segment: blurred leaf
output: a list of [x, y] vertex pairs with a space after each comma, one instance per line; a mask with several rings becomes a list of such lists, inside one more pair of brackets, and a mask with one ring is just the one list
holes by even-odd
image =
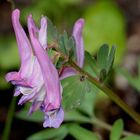
[[29, 116], [28, 113], [29, 108], [31, 104], [32, 103], [27, 103], [22, 109], [22, 110], [17, 113], [16, 112], [16, 117], [23, 120], [35, 122], [43, 122], [44, 118], [44, 116], [43, 112], [39, 111], [34, 111], [36, 112], [32, 113], [33, 114]]
[[140, 76], [135, 76], [135, 77], [131, 75], [128, 71], [123, 68], [118, 68], [117, 67], [116, 72], [124, 76], [126, 80], [127, 80], [129, 84], [139, 91], [140, 91], [140, 85], [139, 87], [140, 80]]
[[57, 129], [51, 128], [38, 132], [34, 134], [27, 138], [27, 140], [51, 140], [49, 139], [56, 140], [63, 140], [66, 135], [67, 135], [68, 131], [66, 125], [61, 125], [61, 127]]
[[75, 110], [70, 111], [66, 112], [65, 113], [65, 121], [72, 121], [84, 123], [90, 123], [91, 122], [90, 118], [89, 118], [81, 113], [75, 109]]
[[132, 136], [127, 136], [127, 137], [120, 139], [123, 140], [140, 140], [140, 136], [136, 135], [130, 135]]
[[97, 51], [100, 46], [105, 43], [109, 44], [109, 46], [115, 45], [116, 46], [117, 46], [116, 52], [116, 56], [115, 63], [120, 63], [122, 59], [126, 44], [125, 45], [126, 40], [125, 33], [125, 22], [123, 15], [120, 10], [113, 1], [109, 1], [103, 0], [102, 1], [98, 1], [95, 3], [86, 11], [85, 18], [86, 23], [84, 29], [85, 46], [86, 50], [87, 50], [92, 53]]
[[27, 113], [29, 112], [27, 110], [24, 110], [20, 111], [20, 112], [16, 114], [16, 117], [23, 120], [35, 122], [43, 122], [44, 118], [43, 113], [39, 111], [34, 112], [33, 114], [29, 116]]
[[72, 76], [67, 78], [63, 80], [62, 81], [63, 93], [63, 97], [62, 106], [63, 106], [65, 110], [69, 110], [74, 108], [75, 107], [79, 106], [83, 101], [84, 97], [85, 94], [89, 92], [90, 88], [89, 90], [89, 84], [87, 80], [85, 79], [87, 78], [82, 77], [79, 75], [75, 76]]
[[71, 135], [78, 140], [99, 140], [96, 134], [84, 128], [79, 126], [80, 125], [74, 124], [70, 125], [69, 124], [68, 130]]
[[110, 140], [119, 140], [122, 134], [123, 128], [124, 127], [123, 120], [121, 119], [119, 119], [116, 121], [115, 122], [113, 125], [110, 136]]

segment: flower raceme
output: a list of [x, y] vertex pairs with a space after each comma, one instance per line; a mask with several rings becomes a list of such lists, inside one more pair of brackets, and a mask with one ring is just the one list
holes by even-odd
[[6, 79], [7, 81], [12, 83], [12, 84], [16, 85], [15, 96], [17, 96], [21, 93], [23, 95], [20, 100], [18, 104], [22, 104], [26, 102], [32, 102], [32, 104], [30, 108], [29, 113], [30, 114], [40, 108], [44, 112], [45, 116], [45, 120], [43, 124], [44, 127], [51, 127], [58, 128], [62, 122], [64, 118], [64, 114], [63, 110], [61, 106], [61, 92], [62, 92], [60, 83], [58, 73], [55, 67], [48, 56], [48, 55], [45, 50], [47, 47], [47, 38], [46, 34], [47, 28], [47, 21], [45, 17], [41, 17], [41, 26], [39, 30], [35, 25], [31, 15], [28, 16], [28, 28], [31, 41], [31, 44], [25, 33], [19, 21], [20, 13], [21, 12], [17, 9], [12, 12], [12, 21], [14, 29], [16, 36], [21, 62], [21, 66], [19, 71], [17, 72], [11, 72], [6, 75]]
[[[47, 19], [44, 17], [41, 18], [40, 25], [39, 29], [35, 24], [31, 14], [28, 17], [28, 29], [30, 38], [30, 42], [19, 21], [20, 15], [20, 11], [16, 8], [12, 13], [12, 22], [15, 33], [18, 46], [19, 55], [20, 55], [21, 64], [20, 68], [18, 72], [9, 72], [6, 76], [6, 80], [16, 86], [14, 96], [22, 95], [21, 99], [20, 99], [18, 104], [22, 105], [27, 102], [33, 102], [29, 110], [29, 115], [40, 108], [44, 113], [44, 120], [43, 127], [51, 127], [58, 128], [61, 124], [64, 118], [64, 112], [61, 106], [62, 94], [62, 87], [59, 81], [65, 78], [76, 74], [77, 73], [73, 68], [69, 67], [64, 67], [63, 71], [59, 75], [57, 70], [53, 64], [46, 51], [47, 47]], [[84, 22], [83, 19], [79, 19], [75, 24], [73, 30], [73, 36], [75, 40], [76, 46], [76, 63], [82, 68], [84, 61], [84, 51], [82, 34], [82, 30]]]

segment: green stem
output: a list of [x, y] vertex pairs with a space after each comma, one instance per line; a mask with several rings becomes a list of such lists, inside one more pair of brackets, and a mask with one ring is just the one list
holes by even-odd
[[11, 103], [10, 102], [10, 107], [8, 112], [5, 126], [2, 137], [2, 140], [9, 140], [10, 131], [11, 127], [14, 114], [15, 110], [16, 99], [17, 98], [13, 97]]
[[119, 106], [128, 114], [139, 124], [140, 124], [140, 115], [136, 112], [130, 107], [118, 96], [111, 90], [103, 84], [102, 84], [93, 77], [88, 73], [82, 69], [77, 65], [75, 64], [76, 63], [70, 60], [69, 63], [70, 65], [80, 73], [86, 77], [89, 81], [95, 85], [106, 94]]

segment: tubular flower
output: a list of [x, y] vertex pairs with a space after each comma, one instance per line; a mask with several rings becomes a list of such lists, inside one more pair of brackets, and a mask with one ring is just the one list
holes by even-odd
[[[72, 35], [74, 37], [76, 45], [76, 62], [78, 66], [82, 68], [84, 64], [84, 45], [83, 41], [82, 32], [84, 24], [84, 19], [79, 19], [79, 21], [78, 19], [74, 25]], [[77, 74], [77, 73], [73, 68], [69, 67], [64, 67], [64, 68], [60, 73], [60, 80], [61, 80], [70, 76]]]
[[32, 104], [30, 108], [29, 113], [30, 114], [40, 108], [44, 113], [45, 114], [43, 126], [46, 127], [51, 127], [58, 128], [62, 122], [64, 118], [64, 113], [62, 108], [61, 107], [61, 92], [62, 92], [58, 74], [56, 69], [55, 67], [48, 56], [47, 52], [45, 50], [47, 47], [47, 38], [46, 34], [47, 30], [47, 21], [45, 17], [41, 17], [41, 25], [40, 29], [36, 27], [31, 15], [28, 16], [28, 28], [31, 41], [31, 44], [25, 33], [19, 21], [20, 13], [21, 12], [17, 9], [12, 12], [12, 21], [15, 33], [18, 46], [19, 53], [21, 61], [21, 66], [19, 71], [17, 72], [11, 72], [6, 75], [6, 79], [7, 81], [12, 83], [12, 84], [16, 85], [16, 88], [14, 96], [19, 96], [17, 95], [22, 94], [22, 96], [18, 104], [22, 104], [28, 101], [33, 103]]

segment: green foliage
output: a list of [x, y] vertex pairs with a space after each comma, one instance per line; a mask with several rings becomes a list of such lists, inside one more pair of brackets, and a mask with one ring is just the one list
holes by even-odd
[[97, 59], [93, 58], [90, 53], [86, 52], [85, 53], [85, 59], [84, 70], [91, 74], [92, 76], [98, 78], [96, 79], [100, 79], [100, 81], [104, 81], [107, 77], [112, 68], [115, 56], [115, 48], [113, 45], [110, 51], [108, 44], [107, 46], [107, 44], [103, 44], [105, 45], [102, 45], [97, 53]]
[[34, 112], [33, 114], [29, 116], [28, 113], [29, 107], [31, 104], [32, 103], [27, 103], [24, 107], [20, 112], [16, 113], [16, 117], [23, 120], [34, 122], [42, 122], [44, 118], [44, 116], [43, 112], [39, 111]]
[[59, 129], [56, 129], [52, 128], [44, 130], [34, 134], [27, 138], [27, 140], [51, 140], [49, 139], [58, 140], [63, 140], [66, 135], [67, 135], [68, 131], [66, 125], [62, 125]]
[[84, 98], [84, 95], [89, 92], [90, 88], [88, 82], [86, 78], [79, 75], [75, 76], [73, 76], [66, 78], [63, 80], [62, 81], [63, 93], [63, 97], [62, 106], [63, 106], [65, 110], [70, 110], [80, 105], [82, 102]]
[[72, 59], [76, 58], [76, 51], [75, 42], [73, 37], [68, 37], [67, 33], [64, 31], [64, 32], [61, 36], [60, 34], [59, 41], [58, 45], [59, 43], [58, 47], [59, 47], [61, 52], [70, 59], [74, 58]]
[[96, 134], [97, 133], [94, 133], [76, 124], [63, 124], [65, 125], [60, 125], [62, 126], [58, 129], [54, 129], [52, 128], [44, 130], [34, 134], [27, 138], [27, 140], [51, 140], [49, 139], [58, 140], [63, 140], [66, 136], [68, 134], [72, 135], [72, 136], [78, 140], [99, 140], [99, 139]]
[[77, 122], [84, 123], [90, 123], [91, 121], [91, 119], [80, 112], [76, 109], [75, 110], [69, 111], [65, 113], [65, 121]]
[[96, 134], [80, 126], [76, 124], [71, 124], [73, 125], [69, 125], [68, 130], [69, 128], [69, 133], [75, 138], [78, 140], [99, 140], [99, 139]]
[[136, 135], [132, 135], [128, 136], [124, 138], [120, 139], [123, 140], [140, 140], [140, 136]]
[[110, 53], [109, 50], [109, 46], [107, 44], [103, 44], [105, 45], [101, 46], [97, 54], [97, 65], [99, 68], [99, 77], [101, 81], [105, 80], [105, 79], [109, 73], [112, 67], [115, 55], [115, 48], [114, 46], [112, 47]]
[[99, 93], [98, 87], [97, 89], [94, 85], [90, 85], [92, 83], [89, 83], [90, 86], [90, 92], [86, 94], [85, 95], [84, 99], [81, 104], [81, 105], [77, 108], [85, 114], [91, 117], [93, 117], [93, 116], [95, 112], [94, 113], [94, 108], [96, 101], [97, 98], [96, 98], [98, 91]]
[[94, 77], [98, 78], [98, 76], [99, 72], [97, 71], [99, 71], [97, 65], [97, 63], [95, 59], [89, 52], [85, 51], [84, 65], [83, 69], [87, 72], [89, 73]]
[[110, 140], [119, 140], [122, 134], [123, 128], [124, 127], [123, 124], [124, 126], [123, 121], [122, 119], [118, 119], [118, 121], [117, 119], [113, 125], [110, 136]]
[[48, 44], [52, 44], [56, 42], [58, 39], [58, 33], [56, 28], [53, 24], [51, 20], [48, 18], [47, 19], [47, 38]]
[[109, 44], [109, 46], [115, 45], [116, 46], [117, 46], [115, 63], [120, 63], [122, 59], [126, 44], [125, 46], [125, 25], [124, 18], [121, 13], [119, 8], [116, 5], [116, 4], [111, 1], [101, 0], [103, 1], [98, 1], [92, 5], [87, 10], [85, 14], [85, 20], [86, 22], [84, 28], [84, 35], [83, 33], [85, 40], [85, 49], [90, 52], [92, 53], [98, 50], [99, 46], [100, 46], [105, 43]]

